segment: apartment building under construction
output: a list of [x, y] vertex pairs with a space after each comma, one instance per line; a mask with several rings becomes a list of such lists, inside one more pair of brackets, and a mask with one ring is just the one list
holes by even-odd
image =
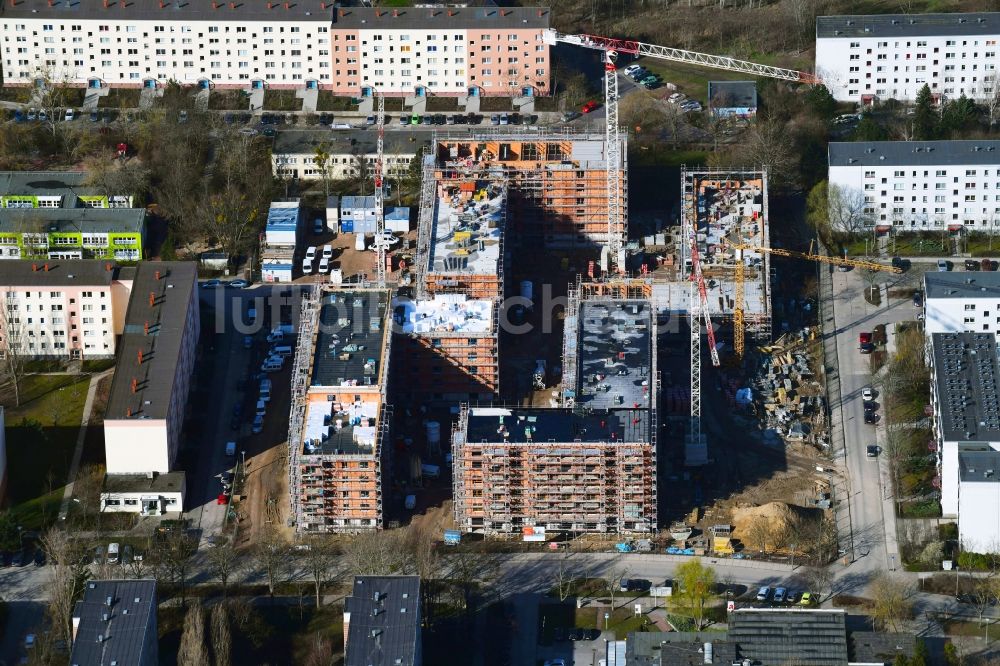
[[[604, 134], [591, 132], [554, 132], [498, 128], [469, 134], [439, 134], [435, 142], [435, 178], [446, 179], [464, 177], [507, 183], [509, 190], [509, 232], [524, 246], [540, 245], [561, 249], [599, 249], [607, 245], [609, 236], [607, 170]], [[622, 192], [627, 194], [627, 140], [623, 133], [619, 168]], [[627, 196], [623, 196], [620, 216], [613, 226], [613, 232], [625, 237], [627, 215]]]
[[636, 286], [619, 289], [572, 289], [567, 309], [563, 389], [564, 406], [552, 408], [462, 407], [453, 432], [454, 500], [457, 523], [466, 531], [488, 534], [515, 533], [529, 527], [575, 532], [642, 533], [653, 531], [657, 522], [656, 446], [658, 378], [656, 367], [656, 316], [650, 300], [650, 284], [636, 280]]
[[345, 290], [316, 286], [304, 298], [292, 378], [292, 405], [289, 420], [289, 449], [290, 499], [292, 515], [298, 532], [351, 532], [381, 528], [384, 524], [384, 497], [389, 475], [389, 436], [391, 409], [386, 400], [391, 341], [388, 292], [383, 290]]

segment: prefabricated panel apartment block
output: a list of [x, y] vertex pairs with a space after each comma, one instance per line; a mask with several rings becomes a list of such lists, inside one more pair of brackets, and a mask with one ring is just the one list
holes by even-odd
[[298, 532], [354, 532], [384, 527], [384, 497], [388, 475], [388, 437], [392, 408], [385, 403], [391, 338], [388, 319], [388, 292], [379, 290], [342, 290], [315, 286], [303, 301], [292, 379], [292, 403], [289, 424], [289, 466], [292, 515]]
[[[604, 135], [595, 133], [553, 133], [498, 130], [481, 132], [472, 136], [439, 135], [435, 149], [438, 178], [470, 178], [507, 182], [509, 191], [508, 215], [510, 236], [527, 246], [539, 244], [552, 248], [598, 249], [607, 243], [609, 230], [607, 174]], [[620, 174], [623, 198], [620, 217], [612, 224], [614, 233], [624, 236], [626, 230], [627, 210], [627, 139], [622, 135]]]
[[572, 386], [565, 406], [553, 408], [462, 407], [453, 435], [455, 519], [464, 531], [488, 534], [514, 534], [531, 525], [557, 531], [624, 533], [649, 533], [657, 525], [656, 443], [657, 391], [655, 317], [650, 301], [643, 299], [622, 299], [578, 292], [567, 306], [566, 335]]

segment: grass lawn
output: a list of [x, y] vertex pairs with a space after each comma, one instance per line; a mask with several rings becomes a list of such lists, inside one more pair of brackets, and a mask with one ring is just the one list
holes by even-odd
[[13, 406], [13, 398], [9, 389], [4, 391], [7, 455], [9, 467], [18, 472], [9, 476], [8, 495], [13, 513], [18, 521], [27, 528], [36, 529], [55, 517], [76, 442], [90, 377], [69, 375], [29, 375], [22, 380], [22, 404], [18, 407]]
[[212, 91], [209, 97], [209, 110], [241, 110], [246, 111], [249, 107], [249, 95], [246, 91], [240, 90], [219, 90]]
[[442, 97], [432, 96], [427, 98], [427, 104], [426, 108], [428, 112], [453, 112], [457, 111], [458, 105], [458, 97]]
[[98, 105], [99, 108], [108, 108], [119, 109], [134, 108], [138, 107], [140, 95], [140, 89], [133, 89], [113, 88], [107, 95], [99, 98]]
[[269, 111], [298, 111], [302, 109], [303, 99], [295, 97], [294, 90], [269, 90], [265, 91], [263, 106], [264, 110]]
[[[942, 244], [941, 234], [936, 234], [934, 238], [923, 237], [912, 234], [897, 234], [895, 240], [895, 254], [902, 257], [913, 256], [938, 256], [951, 254], [951, 243], [949, 238]], [[1000, 242], [996, 246], [1000, 250]], [[891, 240], [889, 247], [893, 247]]]
[[730, 72], [722, 70], [709, 70], [703, 67], [691, 66], [675, 63], [670, 63], [650, 58], [640, 58], [637, 63], [650, 72], [659, 75], [664, 85], [671, 83], [677, 86], [678, 91], [685, 93], [688, 97], [706, 103], [708, 81], [729, 80], [746, 80], [754, 78], [738, 72]]
[[352, 98], [335, 96], [330, 91], [320, 90], [318, 94], [317, 107], [317, 111], [340, 111], [357, 110], [357, 104], [352, 102]]
[[[624, 639], [629, 632], [642, 631], [647, 624], [652, 626], [645, 615], [636, 615], [630, 603], [625, 606], [616, 608], [608, 619], [607, 628], [615, 633], [618, 639]], [[576, 609], [575, 622], [574, 626], [578, 628], [605, 630], [604, 614], [607, 607], [599, 607], [595, 606]], [[618, 599], [616, 595], [616, 604]]]

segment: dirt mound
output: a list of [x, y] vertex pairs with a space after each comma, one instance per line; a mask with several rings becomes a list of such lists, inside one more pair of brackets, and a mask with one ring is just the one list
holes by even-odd
[[791, 530], [796, 530], [802, 523], [819, 519], [819, 514], [814, 510], [781, 502], [771, 502], [760, 506], [742, 507], [732, 508], [732, 522], [734, 526], [734, 537], [744, 542], [754, 540], [754, 531], [758, 529], [758, 525], [766, 524], [768, 533], [774, 535], [785, 533]]

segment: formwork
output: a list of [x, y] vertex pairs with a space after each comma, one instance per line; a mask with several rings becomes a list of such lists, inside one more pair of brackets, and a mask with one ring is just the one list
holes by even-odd
[[383, 479], [383, 470], [389, 466], [391, 407], [385, 403], [391, 343], [388, 292], [376, 289], [338, 289], [316, 285], [306, 294], [302, 306], [291, 384], [292, 399], [288, 436], [291, 514], [298, 532], [353, 532], [384, 527], [384, 499], [388, 474]]
[[[609, 241], [607, 164], [604, 133], [497, 128], [492, 130], [478, 130], [471, 134], [443, 133], [435, 138], [436, 175], [441, 178], [470, 177], [507, 182], [510, 188], [509, 207], [509, 228], [517, 242], [525, 245], [540, 244], [552, 249], [602, 249]], [[620, 175], [623, 198], [618, 221], [613, 224], [613, 233], [627, 237], [627, 137], [622, 134]]]
[[[749, 249], [741, 250], [734, 246], [770, 248], [767, 186], [767, 170], [690, 170], [682, 168], [682, 191], [681, 230], [695, 229], [702, 271], [707, 284], [709, 313], [713, 317], [731, 318], [737, 301], [737, 263], [742, 263], [743, 274], [744, 318], [746, 332], [751, 338], [761, 342], [770, 341], [771, 321], [770, 253]], [[667, 298], [670, 309], [676, 312], [690, 312], [689, 287], [684, 282], [691, 273], [691, 247], [689, 238], [682, 238], [679, 247], [678, 271]]]

